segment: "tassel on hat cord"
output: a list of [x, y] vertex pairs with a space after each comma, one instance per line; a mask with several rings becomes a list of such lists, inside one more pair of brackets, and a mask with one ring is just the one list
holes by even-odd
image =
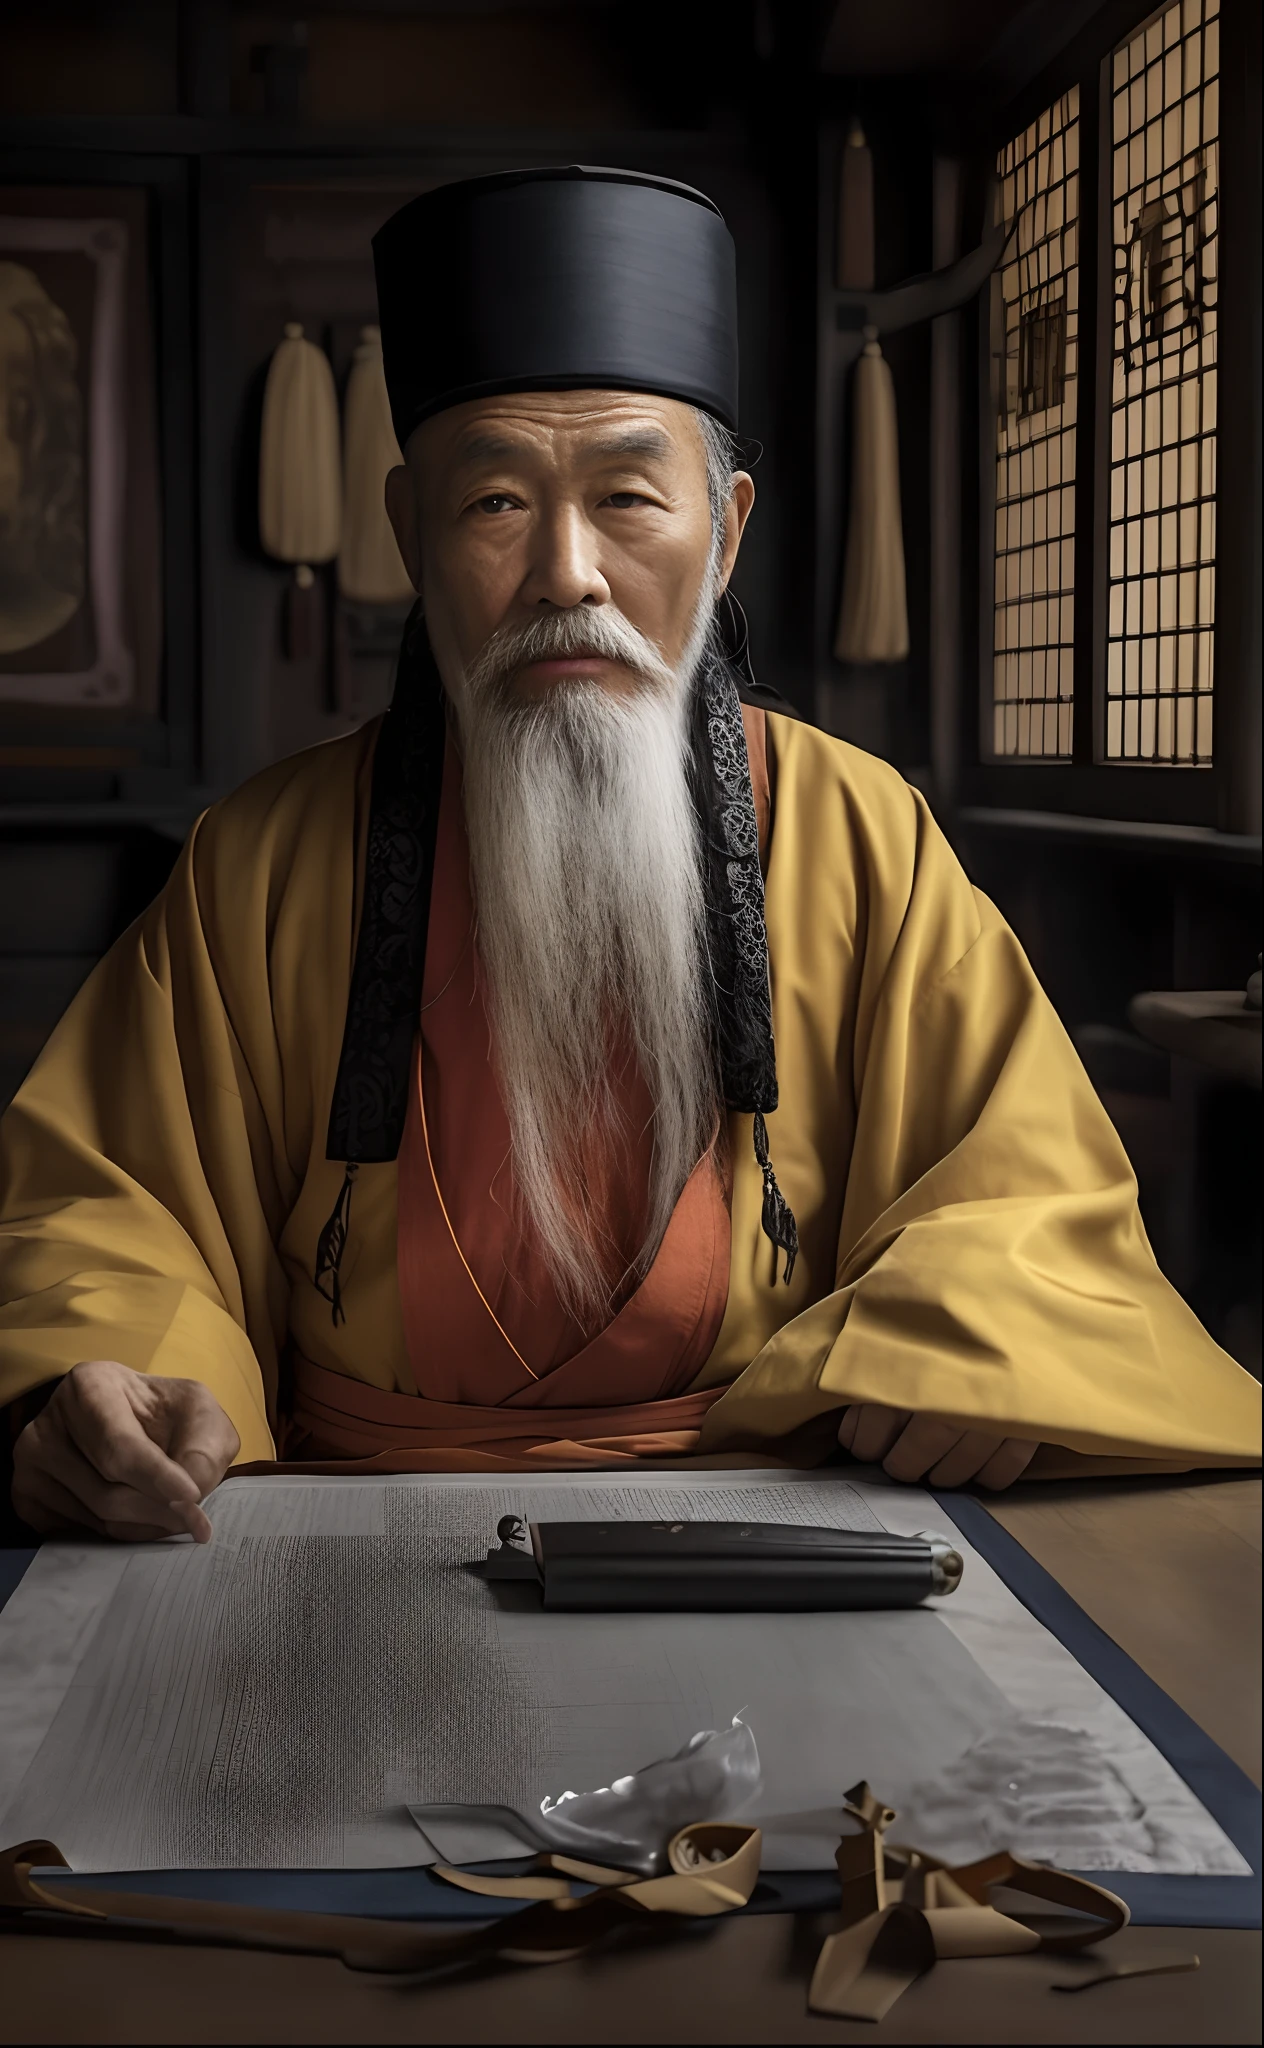
[[764, 1186], [761, 1222], [763, 1231], [774, 1246], [773, 1279], [777, 1277], [777, 1251], [784, 1253], [785, 1265], [782, 1277], [786, 1285], [790, 1284], [798, 1254], [799, 1246], [796, 1220], [778, 1186], [770, 1158], [767, 1129], [763, 1113], [758, 1111], [754, 1115], [753, 1135], [756, 1158], [762, 1170]]
[[[331, 1304], [332, 1320], [335, 1326], [345, 1322], [340, 1274], [341, 1259], [348, 1239], [351, 1203], [354, 1181], [359, 1168], [357, 1162], [349, 1160], [346, 1164], [343, 1181], [333, 1210], [318, 1237], [314, 1284], [319, 1294]], [[328, 1286], [321, 1284], [328, 1279]]]

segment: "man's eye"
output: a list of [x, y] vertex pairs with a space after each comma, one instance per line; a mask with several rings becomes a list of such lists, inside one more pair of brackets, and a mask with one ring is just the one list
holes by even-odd
[[496, 515], [512, 508], [514, 502], [507, 494], [490, 494], [477, 501], [479, 510], [489, 514]]
[[641, 494], [626, 491], [613, 493], [608, 496], [605, 502], [614, 509], [620, 510], [629, 509], [635, 505], [644, 501]]

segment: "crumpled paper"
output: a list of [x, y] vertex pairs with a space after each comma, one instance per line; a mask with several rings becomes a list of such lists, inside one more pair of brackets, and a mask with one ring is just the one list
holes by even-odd
[[[661, 1876], [673, 1868], [668, 1845], [692, 1823], [717, 1821], [741, 1808], [758, 1790], [762, 1773], [753, 1731], [736, 1715], [729, 1729], [698, 1731], [674, 1754], [588, 1793], [563, 1792], [556, 1800], [544, 1798], [537, 1814], [528, 1815], [506, 1805], [439, 1803], [409, 1806], [414, 1821], [441, 1852], [446, 1829], [460, 1829], [466, 1840], [472, 1824], [506, 1831], [526, 1851], [561, 1854], [645, 1878]], [[477, 1853], [446, 1858], [452, 1862], [482, 1860]]]

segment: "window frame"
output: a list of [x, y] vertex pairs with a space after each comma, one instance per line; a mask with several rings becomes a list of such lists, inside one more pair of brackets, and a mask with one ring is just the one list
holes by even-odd
[[1226, 88], [1237, 63], [1236, 85], [1249, 84], [1249, 11], [1258, 0], [1221, 0], [1219, 247], [1219, 422], [1254, 414], [1256, 436], [1218, 434], [1214, 734], [1211, 766], [1108, 761], [1105, 754], [1110, 485], [1110, 382], [1114, 321], [1110, 179], [1100, 175], [1112, 147], [1110, 65], [1115, 50], [1165, 8], [1149, 0], [1113, 0], [1023, 91], [987, 115], [973, 169], [982, 190], [1001, 150], [1074, 84], [1080, 93], [1079, 315], [1072, 750], [1069, 760], [992, 754], [996, 432], [991, 401], [990, 281], [976, 307], [977, 349], [963, 351], [971, 389], [962, 393], [966, 418], [974, 417], [978, 455], [974, 529], [978, 570], [972, 692], [964, 691], [960, 803], [1070, 813], [1121, 820], [1258, 831], [1259, 783], [1241, 757], [1258, 744], [1259, 590], [1254, 565], [1259, 559], [1258, 398], [1248, 387], [1258, 352], [1260, 186], [1252, 171], [1247, 92]]
[[[997, 501], [996, 483], [998, 464], [997, 393], [993, 385], [992, 326], [998, 271], [994, 271], [986, 286], [981, 311], [986, 330], [985, 357], [981, 370], [980, 395], [982, 437], [981, 470], [982, 515], [980, 523], [981, 581], [989, 587], [986, 599], [981, 595], [980, 645], [993, 663], [992, 688], [980, 688], [978, 747], [980, 758], [995, 766], [1032, 760], [1051, 767], [1066, 767], [1069, 757], [997, 754], [992, 745], [995, 717], [995, 627], [997, 611], [994, 576], [999, 556], [994, 541]], [[1070, 646], [1072, 675], [1072, 722], [1080, 695], [1081, 627], [1079, 534], [1083, 523], [1080, 428], [1085, 350], [1095, 348], [1095, 334], [1086, 328], [1082, 218], [1077, 216], [1075, 227], [1076, 313], [1075, 419], [1055, 430], [1059, 439], [1069, 429], [1075, 448], [1071, 588], [1073, 629]], [[1083, 92], [1066, 127], [1067, 133], [1073, 123], [1077, 136], [1077, 179], [1082, 191], [1084, 171]], [[1070, 87], [1053, 97], [1048, 106], [1055, 107], [1077, 86], [1073, 80]], [[1012, 141], [1034, 124], [1025, 122]]]

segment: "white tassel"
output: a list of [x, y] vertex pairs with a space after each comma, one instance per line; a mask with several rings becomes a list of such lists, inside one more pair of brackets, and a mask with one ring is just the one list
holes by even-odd
[[363, 327], [345, 393], [342, 539], [338, 562], [338, 581], [342, 596], [354, 603], [394, 605], [414, 596], [385, 507], [384, 486], [387, 472], [402, 461], [393, 426], [383, 368], [380, 330], [375, 326]]
[[851, 663], [896, 663], [908, 657], [909, 639], [899, 481], [897, 418], [893, 380], [873, 328], [865, 328], [865, 346], [855, 370], [851, 499], [842, 595], [834, 653], [838, 660]]
[[301, 325], [289, 322], [271, 360], [263, 398], [259, 491], [259, 523], [262, 546], [273, 558], [296, 566], [299, 587], [311, 587], [311, 565], [329, 561], [338, 553], [341, 518], [341, 471], [337, 399], [330, 364], [323, 350], [304, 339]]

